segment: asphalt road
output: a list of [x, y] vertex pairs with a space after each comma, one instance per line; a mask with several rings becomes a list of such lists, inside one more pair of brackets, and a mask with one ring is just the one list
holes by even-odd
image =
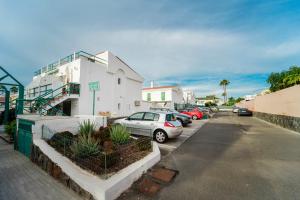
[[[268, 124], [255, 118], [249, 117], [238, 117], [230, 113], [219, 113], [207, 123], [195, 134], [187, 140], [178, 148], [162, 160], [159, 164], [179, 171], [178, 175], [172, 184], [163, 188], [153, 199], [192, 200], [229, 199], [227, 200], [244, 199], [258, 200], [277, 199], [300, 199], [300, 135], [282, 128]], [[137, 195], [131, 199], [149, 199], [148, 197]]]

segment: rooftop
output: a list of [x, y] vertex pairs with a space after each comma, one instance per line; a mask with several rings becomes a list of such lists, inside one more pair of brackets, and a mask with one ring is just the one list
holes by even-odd
[[69, 63], [79, 58], [80, 57], [85, 57], [91, 60], [102, 63], [106, 64], [106, 61], [101, 58], [100, 58], [96, 56], [83, 51], [78, 51], [80, 52], [75, 52], [72, 54], [58, 60], [52, 63], [45, 66], [34, 72], [34, 75], [37, 76], [43, 73], [47, 73], [55, 71], [58, 67], [67, 63]]
[[143, 90], [150, 90], [161, 89], [174, 88], [178, 86], [159, 86], [157, 87], [153, 87], [143, 88]]

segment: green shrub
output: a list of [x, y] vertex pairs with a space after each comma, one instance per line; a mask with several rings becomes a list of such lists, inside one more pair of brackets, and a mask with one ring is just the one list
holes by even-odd
[[65, 131], [63, 132], [55, 133], [48, 142], [50, 145], [56, 148], [62, 148], [71, 146], [73, 142], [74, 137], [72, 133], [67, 131]]
[[152, 138], [148, 137], [139, 137], [135, 142], [136, 145], [140, 151], [142, 151], [151, 150], [152, 146]]
[[111, 127], [110, 132], [110, 137], [113, 142], [113, 143], [121, 145], [121, 144], [125, 144], [129, 142], [130, 137], [130, 133], [127, 131], [126, 127], [125, 127], [121, 125], [115, 125]]
[[5, 133], [7, 134], [12, 138], [14, 133], [16, 132], [16, 120], [14, 120], [9, 123], [10, 124], [5, 125], [4, 129], [5, 127]]
[[86, 135], [85, 134], [81, 135], [78, 136], [78, 140], [73, 142], [72, 147], [71, 145], [71, 150], [73, 153], [75, 157], [83, 158], [91, 156], [95, 156], [99, 155], [100, 151], [98, 145], [99, 142], [93, 138], [92, 139], [91, 133]]
[[93, 134], [95, 130], [95, 124], [89, 120], [84, 120], [81, 124], [80, 122], [79, 129], [79, 133], [80, 135], [84, 135]]

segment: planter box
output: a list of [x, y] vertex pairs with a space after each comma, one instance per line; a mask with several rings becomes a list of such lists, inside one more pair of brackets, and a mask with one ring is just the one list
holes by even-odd
[[158, 162], [160, 161], [160, 152], [157, 144], [153, 141], [153, 151], [149, 154], [140, 160], [128, 166], [105, 180], [100, 178], [100, 177], [82, 169], [70, 160], [59, 153], [42, 139], [35, 139], [33, 142], [35, 148], [37, 148], [40, 153], [38, 157], [35, 155], [37, 151], [33, 150], [32, 160], [40, 166], [51, 175], [56, 178], [60, 180], [73, 190], [81, 195], [89, 198], [93, 198], [99, 200], [111, 200], [116, 199], [119, 195], [130, 187], [132, 183], [139, 179], [142, 175], [146, 171]]

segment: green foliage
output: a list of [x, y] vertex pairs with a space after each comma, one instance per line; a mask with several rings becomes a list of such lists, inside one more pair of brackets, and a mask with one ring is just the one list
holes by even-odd
[[149, 137], [139, 137], [135, 142], [136, 145], [140, 151], [144, 151], [149, 150], [152, 148], [152, 139]]
[[13, 86], [10, 88], [10, 92], [15, 93], [19, 92], [18, 91], [18, 87], [14, 86]]
[[222, 86], [226, 86], [230, 84], [230, 81], [225, 79], [221, 80], [223, 81], [220, 81], [219, 85]]
[[4, 129], [5, 127], [5, 133], [11, 137], [13, 137], [13, 135], [16, 131], [16, 120], [14, 120], [9, 123], [10, 124], [5, 125]]
[[290, 87], [295, 85], [300, 84], [300, 67], [296, 66], [293, 66], [288, 69], [290, 70], [275, 73], [271, 73], [268, 78], [267, 81], [270, 85], [270, 91], [273, 92]]
[[71, 145], [71, 150], [73, 153], [75, 157], [84, 158], [91, 156], [96, 156], [100, 154], [99, 145], [98, 147], [99, 142], [93, 138], [92, 137], [91, 133], [87, 134], [82, 134], [78, 136], [78, 140], [73, 142], [72, 147]]
[[205, 105], [207, 107], [217, 106], [217, 104], [212, 102], [206, 102]]
[[240, 97], [239, 96], [236, 100], [236, 103], [238, 103], [244, 100], [244, 98]]
[[235, 97], [230, 97], [227, 102], [226, 105], [229, 106], [233, 106], [236, 102], [237, 101], [233, 98]]
[[119, 125], [115, 125], [111, 127], [110, 132], [110, 137], [113, 142], [113, 143], [118, 144], [124, 144], [128, 143], [130, 138], [130, 134], [127, 130], [125, 126]]
[[71, 146], [73, 142], [73, 138], [74, 138], [73, 134], [67, 131], [63, 132], [57, 133], [55, 133], [48, 142], [49, 144], [55, 148], [62, 148]]
[[80, 122], [79, 129], [79, 134], [82, 135], [86, 135], [93, 134], [95, 130], [95, 124], [89, 120], [87, 120], [83, 121], [81, 124]]

